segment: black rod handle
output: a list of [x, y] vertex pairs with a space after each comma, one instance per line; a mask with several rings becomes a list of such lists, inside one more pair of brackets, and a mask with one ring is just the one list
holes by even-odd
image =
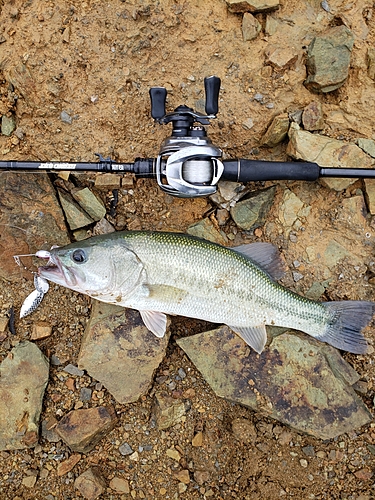
[[223, 178], [229, 180], [240, 182], [278, 180], [297, 180], [316, 181], [320, 176], [320, 168], [318, 164], [311, 162], [277, 162], [257, 160], [237, 159], [235, 160], [223, 160], [224, 168]]
[[218, 111], [218, 104], [219, 94], [221, 82], [220, 78], [215, 76], [211, 76], [204, 79], [205, 93], [206, 94], [205, 109], [207, 115], [217, 115]]

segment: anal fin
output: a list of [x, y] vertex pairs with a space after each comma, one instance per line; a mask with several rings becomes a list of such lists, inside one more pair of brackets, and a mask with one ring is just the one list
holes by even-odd
[[263, 350], [267, 340], [267, 335], [265, 325], [261, 323], [261, 325], [256, 326], [240, 327], [227, 325], [236, 333], [253, 349], [260, 354]]
[[156, 311], [151, 311], [144, 310], [140, 311], [141, 316], [143, 321], [145, 325], [156, 337], [160, 338], [164, 337], [166, 331], [167, 323], [167, 317], [164, 313]]

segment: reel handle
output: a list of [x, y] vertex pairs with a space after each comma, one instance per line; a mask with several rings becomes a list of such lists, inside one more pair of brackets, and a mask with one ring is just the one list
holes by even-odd
[[161, 120], [166, 114], [166, 102], [167, 92], [166, 88], [162, 87], [152, 87], [149, 91], [150, 98], [151, 102], [151, 116], [156, 120]]
[[220, 78], [215, 76], [211, 76], [209, 77], [205, 77], [204, 80], [205, 93], [206, 97], [205, 104], [205, 110], [207, 115], [217, 115], [219, 107], [218, 106], [218, 102], [221, 82]]

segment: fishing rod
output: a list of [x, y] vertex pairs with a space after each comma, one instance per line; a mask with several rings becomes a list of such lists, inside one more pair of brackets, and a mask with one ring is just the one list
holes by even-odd
[[180, 105], [172, 113], [166, 113], [167, 90], [163, 87], [153, 87], [149, 90], [151, 102], [151, 117], [160, 124], [172, 123], [172, 134], [162, 142], [157, 158], [137, 158], [131, 163], [118, 163], [97, 153], [98, 162], [72, 162], [0, 161], [0, 170], [44, 171], [51, 172], [66, 170], [70, 171], [122, 173], [129, 172], [141, 177], [155, 178], [160, 188], [171, 195], [185, 198], [211, 195], [215, 193], [220, 179], [239, 182], [285, 180], [294, 180], [315, 181], [322, 177], [339, 178], [375, 178], [375, 169], [321, 167], [315, 162], [286, 162], [240, 159], [221, 160], [223, 150], [213, 145], [208, 137], [205, 127], [218, 114], [218, 102], [221, 80], [216, 75], [204, 78], [205, 94], [205, 106], [206, 116], [185, 105]]

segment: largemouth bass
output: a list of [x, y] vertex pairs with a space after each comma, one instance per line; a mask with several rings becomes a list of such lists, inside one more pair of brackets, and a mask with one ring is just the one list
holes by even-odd
[[316, 302], [303, 297], [276, 283], [271, 277], [280, 272], [280, 260], [276, 247], [266, 243], [256, 243], [233, 248], [228, 248], [184, 234], [160, 232], [125, 231], [94, 237], [59, 248], [54, 248], [49, 252], [47, 265], [38, 269], [39, 276], [58, 284], [88, 295], [101, 301], [139, 310], [146, 327], [158, 337], [162, 337], [165, 333], [167, 322], [166, 314], [179, 315], [227, 325], [240, 336], [257, 352], [261, 354], [267, 339], [265, 325], [273, 325], [300, 330], [320, 340], [346, 351], [361, 354], [367, 351], [368, 345], [361, 331], [373, 317], [375, 303], [362, 301]]

